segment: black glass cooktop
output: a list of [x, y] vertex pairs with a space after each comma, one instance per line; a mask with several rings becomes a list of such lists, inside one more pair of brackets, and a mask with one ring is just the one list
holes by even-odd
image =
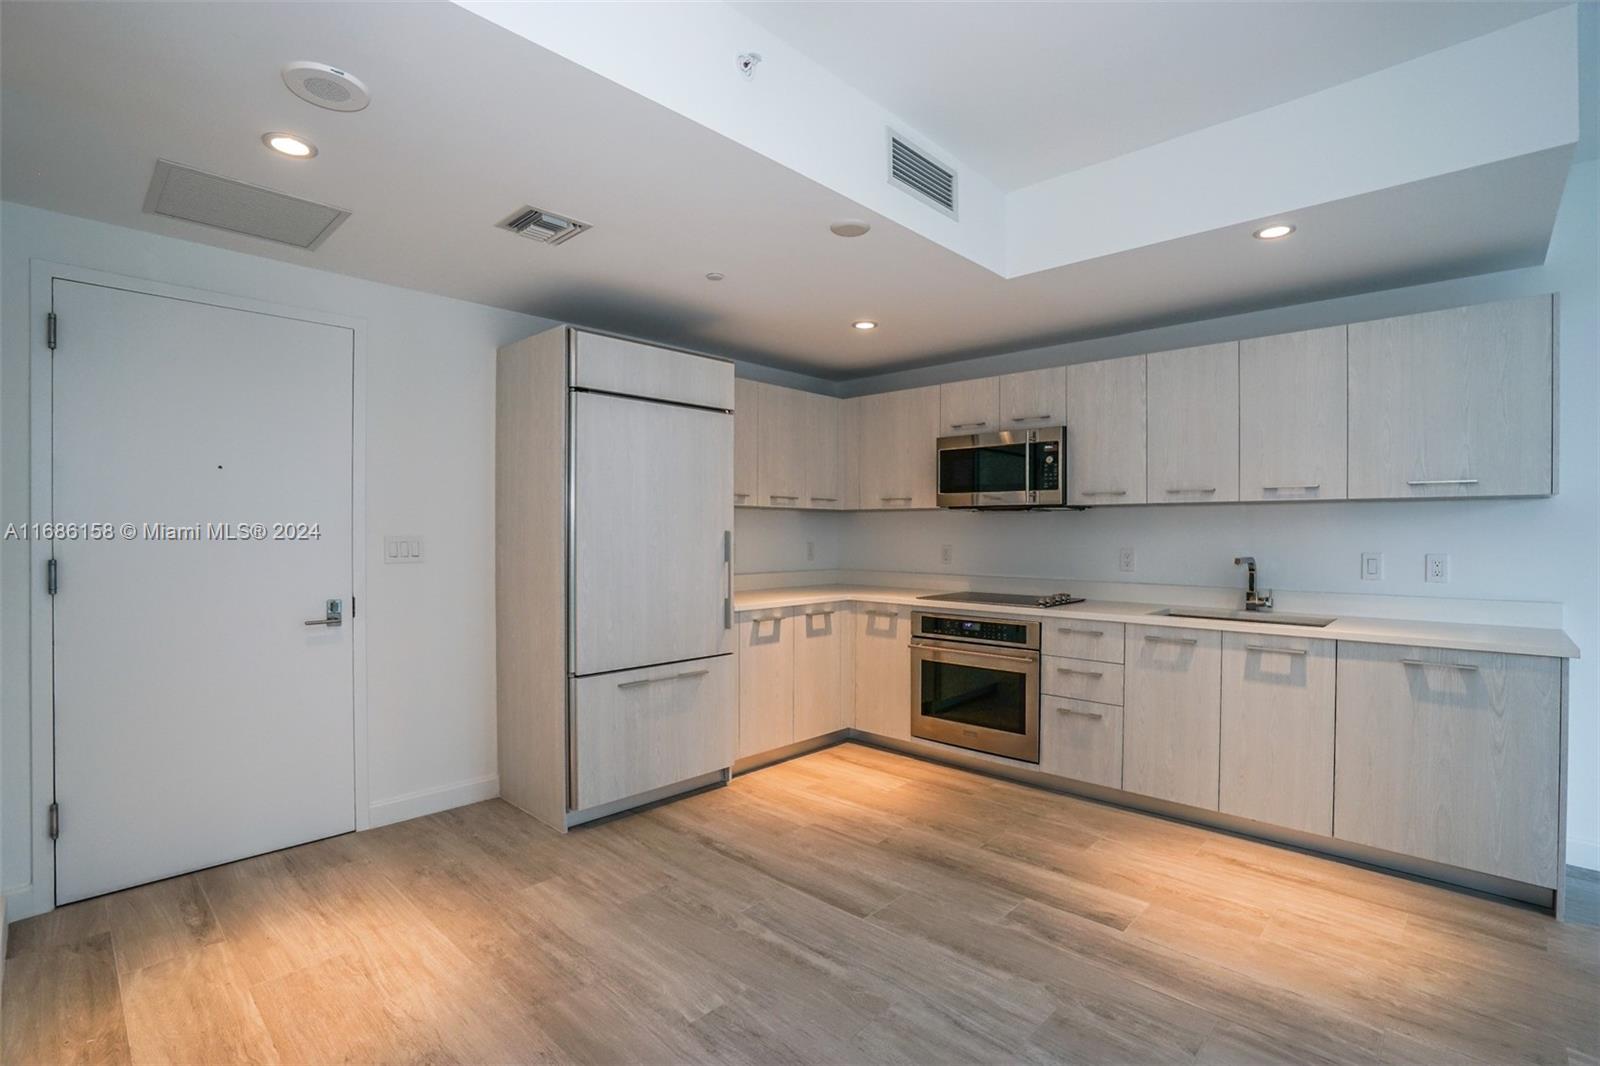
[[975, 591], [963, 591], [920, 596], [919, 600], [979, 603], [1042, 608], [1062, 606], [1083, 602], [1085, 598], [1065, 593], [1047, 594], [1018, 594], [990, 593]]

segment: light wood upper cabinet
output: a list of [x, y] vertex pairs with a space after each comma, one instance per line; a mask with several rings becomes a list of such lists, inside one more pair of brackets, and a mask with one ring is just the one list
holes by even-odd
[[858, 408], [860, 505], [863, 509], [932, 508], [935, 504], [935, 448], [939, 432], [939, 389], [938, 385], [861, 397]]
[[999, 408], [1000, 428], [1011, 430], [1063, 425], [1067, 419], [1067, 367], [1054, 367], [1008, 374], [999, 377]]
[[865, 603], [853, 609], [854, 635], [854, 728], [867, 732], [896, 739], [910, 739], [910, 608]]
[[800, 613], [792, 619], [794, 651], [794, 741], [806, 740], [845, 728], [847, 723], [843, 686], [844, 646], [849, 620], [847, 614], [831, 605], [800, 608]]
[[810, 393], [800, 393], [804, 419], [803, 439], [800, 443], [805, 467], [805, 490], [803, 506], [822, 509], [841, 509], [844, 505], [844, 464], [842, 443], [841, 414], [842, 401], [831, 397]]
[[1544, 495], [1554, 492], [1552, 297], [1527, 298], [1349, 325], [1349, 497], [1354, 498]]
[[1548, 888], [1556, 885], [1558, 854], [1562, 663], [1549, 658], [1340, 642], [1338, 646], [1335, 837]]
[[1158, 503], [1199, 503], [1238, 500], [1239, 434], [1239, 381], [1238, 342], [1222, 343], [1147, 355], [1148, 393], [1148, 500]]
[[1221, 635], [1218, 631], [1126, 625], [1122, 787], [1128, 791], [1215, 811], [1218, 805], [1220, 715]]
[[1226, 632], [1222, 636], [1221, 738], [1219, 810], [1229, 814], [1326, 836], [1332, 833], [1333, 820], [1335, 676], [1335, 641], [1297, 637]]
[[1347, 367], [1347, 327], [1340, 326], [1240, 341], [1239, 355], [1239, 499], [1248, 500], [1343, 499], [1346, 495]]
[[806, 491], [807, 460], [806, 456], [807, 394], [796, 390], [766, 385], [761, 388], [759, 426], [759, 503], [768, 506], [791, 507], [803, 506]]
[[1068, 502], [1083, 505], [1145, 503], [1146, 499], [1146, 356], [1138, 356], [1072, 365], [1066, 368]]
[[766, 387], [749, 379], [735, 379], [735, 398], [734, 503], [739, 506], [754, 505], [758, 502], [759, 452], [759, 417], [761, 392]]
[[940, 435], [995, 432], [1000, 428], [999, 403], [999, 378], [989, 377], [946, 384], [939, 386], [940, 410]]
[[794, 718], [795, 654], [794, 626], [799, 620], [787, 609], [743, 618], [738, 623], [738, 662], [739, 730], [737, 756], [742, 758], [785, 746], [795, 741]]

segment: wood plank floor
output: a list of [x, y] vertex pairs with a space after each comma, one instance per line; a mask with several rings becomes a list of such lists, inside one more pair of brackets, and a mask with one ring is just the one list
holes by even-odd
[[3, 1062], [919, 1062], [1595, 1062], [1600, 1054], [1600, 931], [1506, 904], [850, 744], [746, 775], [719, 789], [559, 837], [498, 800], [277, 853], [60, 909], [13, 926], [4, 987]]

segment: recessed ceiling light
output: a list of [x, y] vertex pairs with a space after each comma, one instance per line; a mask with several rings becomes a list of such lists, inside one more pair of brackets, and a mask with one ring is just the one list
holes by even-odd
[[712, 271], [714, 272], [708, 272], [705, 276], [706, 280], [716, 282], [723, 280], [725, 276], [722, 272]]
[[853, 327], [857, 330], [862, 331], [869, 331], [877, 328], [877, 322], [869, 320], [858, 320], [853, 323]]
[[263, 143], [274, 151], [289, 157], [302, 159], [314, 157], [318, 153], [315, 146], [291, 134], [280, 132], [268, 132], [262, 136]]
[[1265, 240], [1274, 240], [1286, 237], [1294, 232], [1296, 227], [1290, 224], [1279, 223], [1266, 226], [1254, 232], [1253, 236], [1258, 239]]
[[846, 219], [830, 223], [830, 231], [836, 235], [842, 237], [851, 238], [861, 236], [870, 230], [870, 224], [860, 220]]

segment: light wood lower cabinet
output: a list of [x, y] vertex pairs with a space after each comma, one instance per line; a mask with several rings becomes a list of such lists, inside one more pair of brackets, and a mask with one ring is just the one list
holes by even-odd
[[733, 654], [683, 663], [578, 678], [572, 683], [573, 773], [571, 782], [574, 809], [585, 810], [687, 780], [727, 767], [733, 763], [738, 723], [737, 668]]
[[738, 623], [739, 735], [737, 754], [741, 758], [788, 745], [795, 740], [795, 644], [793, 634], [797, 620], [788, 609], [744, 617]]
[[1044, 695], [1041, 700], [1041, 755], [1040, 768], [1043, 772], [1111, 788], [1122, 788], [1123, 734], [1123, 709], [1118, 706]]
[[1558, 871], [1558, 851], [1562, 674], [1560, 659], [1342, 642], [1338, 644], [1336, 769], [1333, 835], [1341, 839], [1540, 886], [1555, 887]]
[[899, 739], [910, 739], [910, 608], [866, 604], [853, 607], [854, 635], [854, 727], [866, 732]]
[[804, 607], [792, 620], [794, 653], [793, 720], [793, 740], [799, 742], [846, 728], [848, 723], [843, 688], [843, 648], [848, 616], [833, 606]]
[[1219, 811], [1229, 814], [1325, 836], [1333, 829], [1335, 641], [1228, 632], [1222, 638], [1221, 726]]
[[1136, 793], [1211, 810], [1218, 807], [1221, 657], [1221, 634], [1215, 631], [1130, 625], [1126, 626], [1123, 758], [1123, 789]]

